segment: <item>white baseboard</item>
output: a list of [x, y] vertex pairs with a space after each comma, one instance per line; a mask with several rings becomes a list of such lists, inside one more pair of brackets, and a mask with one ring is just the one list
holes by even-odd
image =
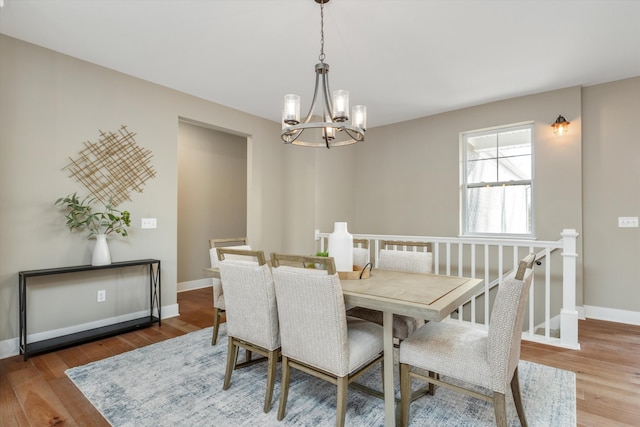
[[163, 306], [162, 309], [162, 319], [177, 317], [179, 316], [179, 306], [177, 303], [170, 306]]
[[[44, 340], [82, 331], [101, 327], [142, 317], [149, 314], [148, 310], [114, 317], [58, 329], [31, 334], [27, 336], [27, 343]], [[19, 337], [0, 341], [0, 359], [14, 356], [19, 354]], [[162, 319], [179, 316], [179, 308], [178, 304], [171, 305], [162, 307]]]
[[212, 278], [204, 278], [206, 279], [201, 279], [190, 281], [185, 282], [177, 283], [177, 292], [181, 292], [186, 291], [198, 289], [210, 287], [212, 286]]
[[640, 312], [631, 311], [584, 305], [584, 311], [585, 317], [595, 319], [627, 324], [640, 325]]
[[0, 359], [11, 357], [19, 354], [19, 349], [18, 351], [19, 343], [18, 337], [1, 341], [0, 342]]
[[[559, 315], [555, 315], [557, 316], [552, 317], [549, 322], [549, 328], [552, 329], [560, 329], [561, 320], [561, 316]], [[543, 321], [541, 324], [535, 325], [534, 330], [542, 329], [545, 328], [545, 324]]]

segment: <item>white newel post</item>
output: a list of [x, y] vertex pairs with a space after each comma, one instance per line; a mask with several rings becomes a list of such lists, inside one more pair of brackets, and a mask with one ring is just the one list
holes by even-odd
[[336, 222], [334, 225], [334, 231], [329, 235], [328, 242], [328, 252], [329, 256], [334, 258], [335, 266], [337, 271], [348, 272], [353, 272], [353, 237], [347, 230], [347, 222]]
[[563, 239], [563, 250], [562, 254], [563, 260], [563, 305], [561, 311], [561, 330], [560, 337], [562, 346], [573, 349], [580, 349], [580, 345], [578, 341], [578, 313], [576, 309], [576, 266], [577, 262], [576, 241], [579, 234], [573, 229], [564, 229], [561, 235]]

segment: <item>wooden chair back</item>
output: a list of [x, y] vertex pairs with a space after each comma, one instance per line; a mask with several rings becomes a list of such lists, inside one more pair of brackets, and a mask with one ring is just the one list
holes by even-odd
[[220, 247], [216, 249], [219, 261], [225, 260], [225, 255], [235, 255], [231, 258], [236, 259], [245, 256], [257, 261], [259, 266], [266, 264], [265, 256], [263, 251], [251, 250], [234, 249], [231, 247]]
[[317, 264], [322, 265], [326, 268], [327, 274], [332, 275], [336, 273], [335, 263], [333, 257], [308, 256], [284, 254], [275, 253], [271, 253], [272, 268], [276, 268], [282, 265], [301, 265], [304, 267], [311, 264], [315, 265]]
[[209, 239], [210, 248], [214, 248], [232, 246], [248, 245], [248, 241], [247, 237], [239, 237], [237, 238], [215, 238]]

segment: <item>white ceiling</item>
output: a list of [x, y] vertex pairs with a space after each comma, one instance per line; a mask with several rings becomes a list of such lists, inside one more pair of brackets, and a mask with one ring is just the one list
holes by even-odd
[[[330, 77], [331, 89], [349, 89], [352, 104], [365, 104], [368, 109], [368, 128], [508, 98], [578, 85], [591, 85], [640, 75], [640, 1], [628, 0], [331, 0], [325, 7], [325, 61], [331, 66]], [[304, 115], [311, 100], [320, 46], [320, 6], [313, 0], [0, 0], [0, 33], [265, 118], [280, 122], [284, 94], [295, 93], [301, 95]], [[549, 111], [550, 121], [561, 111]]]

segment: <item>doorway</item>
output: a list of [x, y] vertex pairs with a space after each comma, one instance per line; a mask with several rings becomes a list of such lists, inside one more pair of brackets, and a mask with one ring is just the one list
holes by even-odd
[[240, 237], [247, 235], [247, 137], [235, 135], [180, 119], [178, 133], [178, 196], [177, 231], [178, 235], [177, 272], [178, 291], [203, 287], [211, 285], [211, 281], [202, 269], [210, 266], [209, 238]]

